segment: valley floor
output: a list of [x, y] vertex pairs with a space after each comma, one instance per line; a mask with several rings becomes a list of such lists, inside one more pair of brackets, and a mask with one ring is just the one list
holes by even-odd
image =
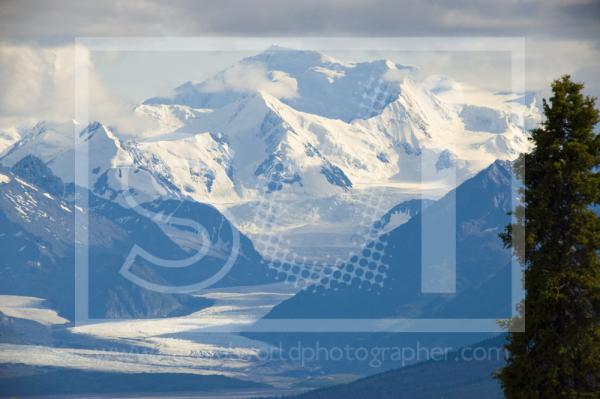
[[[201, 296], [215, 300], [214, 305], [187, 316], [161, 319], [109, 321], [77, 326], [58, 324], [52, 326], [54, 341], [49, 345], [39, 345], [4, 343], [0, 344], [0, 365], [20, 364], [32, 367], [63, 367], [94, 372], [141, 373], [179, 373], [201, 375], [219, 375], [244, 380], [269, 384], [277, 389], [287, 391], [296, 385], [296, 378], [289, 377], [294, 368], [298, 368], [295, 373], [301, 373], [300, 365], [284, 364], [261, 359], [260, 354], [278, 350], [267, 344], [223, 331], [229, 328], [233, 330], [242, 325], [251, 324], [266, 314], [272, 307], [293, 295], [298, 289], [288, 284], [272, 284], [261, 286], [207, 290]], [[11, 313], [17, 317], [27, 317], [33, 311], [18, 310], [18, 305], [31, 306], [32, 300], [24, 301], [16, 297], [2, 302], [5, 308], [10, 304]], [[199, 397], [229, 397], [212, 395]]]

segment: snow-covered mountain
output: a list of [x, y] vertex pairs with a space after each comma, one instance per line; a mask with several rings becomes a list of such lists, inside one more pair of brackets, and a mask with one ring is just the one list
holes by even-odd
[[[319, 241], [349, 246], [348, 230], [361, 223], [370, 226], [395, 204], [413, 198], [426, 197], [437, 198], [497, 159], [512, 159], [529, 147], [526, 130], [539, 120], [538, 99], [530, 94], [493, 93], [466, 86], [447, 77], [435, 76], [419, 82], [412, 76], [415, 69], [387, 61], [343, 62], [313, 51], [292, 50], [274, 46], [255, 56], [247, 58], [201, 83], [187, 83], [175, 89], [174, 96], [153, 98], [136, 107], [135, 112], [156, 122], [153, 128], [142, 128], [126, 136], [109, 127], [111, 121], [95, 122], [87, 126], [41, 122], [28, 132], [0, 158], [2, 164], [10, 167], [30, 153], [43, 160], [53, 172], [67, 182], [74, 181], [75, 157], [89, 159], [89, 164], [76, 164], [89, 172], [89, 188], [97, 194], [126, 205], [168, 197], [183, 197], [214, 205], [228, 212], [242, 231], [259, 236], [277, 233], [289, 238], [292, 246], [301, 246], [307, 235], [321, 234]], [[73, 129], [78, 132], [77, 142], [73, 138]]]
[[[399, 65], [387, 60], [358, 63], [341, 61], [314, 51], [294, 50], [272, 45], [269, 49], [255, 56], [247, 58], [203, 82], [196, 84], [189, 82], [175, 89], [175, 94], [171, 98], [157, 97], [146, 100], [145, 104], [184, 104], [191, 107], [216, 109], [232, 103], [239, 99], [244, 93], [258, 90], [267, 91], [298, 111], [350, 122], [359, 116], [369, 116], [380, 113], [387, 104], [393, 101], [399, 91], [398, 87], [387, 82], [378, 83], [388, 74], [393, 73], [400, 74], [414, 72], [414, 67]], [[370, 105], [371, 111], [366, 114], [365, 96], [379, 97], [377, 102]]]

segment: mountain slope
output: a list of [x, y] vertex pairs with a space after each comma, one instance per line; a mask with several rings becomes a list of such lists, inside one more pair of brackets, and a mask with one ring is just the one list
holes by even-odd
[[[3, 259], [0, 271], [2, 275], [0, 291], [5, 294], [36, 296], [50, 300], [53, 306], [69, 318], [73, 316], [74, 290], [75, 237], [74, 232], [75, 212], [83, 218], [87, 214], [89, 231], [90, 317], [155, 317], [186, 313], [207, 305], [210, 301], [191, 296], [153, 292], [134, 284], [123, 277], [120, 270], [134, 245], [149, 250], [153, 256], [165, 259], [186, 258], [198, 250], [196, 241], [189, 242], [189, 231], [170, 229], [145, 216], [89, 193], [89, 208], [83, 209], [72, 204], [73, 195], [83, 195], [85, 190], [61, 183], [38, 158], [28, 157], [15, 164], [12, 170], [1, 169], [0, 210]], [[179, 286], [202, 280], [215, 273], [224, 264], [223, 255], [213, 250], [187, 268], [176, 270], [157, 266], [142, 258], [136, 258], [131, 271], [140, 278], [156, 284]], [[179, 202], [170, 205], [166, 202], [151, 205], [166, 207], [176, 205], [179, 216], [194, 219], [205, 226], [209, 247], [227, 250], [237, 232], [217, 210], [207, 205]], [[269, 281], [266, 268], [246, 237], [239, 238], [239, 254], [228, 273], [218, 282], [222, 285], [256, 284]]]
[[[503, 335], [473, 345], [445, 355], [442, 360], [434, 360], [374, 375], [346, 384], [329, 387], [289, 397], [296, 399], [361, 399], [367, 397], [381, 399], [478, 399], [482, 398], [491, 399], [503, 397], [499, 383], [493, 379], [493, 373], [504, 365], [502, 346], [505, 339]], [[473, 353], [486, 354], [484, 359], [474, 359]]]
[[259, 390], [269, 387], [263, 384], [220, 375], [202, 375], [170, 373], [117, 373], [50, 367], [24, 367], [20, 369], [11, 365], [1, 366], [8, 371], [12, 366], [22, 373], [22, 375], [8, 375], [0, 379], [0, 390], [5, 394], [17, 396], [26, 395], [45, 395], [118, 394], [130, 393], [138, 395], [144, 393], [154, 394], [159, 392], [167, 394], [178, 392], [217, 392], [227, 389], [250, 390]]
[[387, 212], [382, 217], [379, 221], [377, 221], [374, 227], [384, 233], [394, 229], [405, 223], [434, 202], [433, 200], [423, 199], [414, 199], [405, 201], [393, 207]]
[[[3, 254], [0, 271], [1, 276], [0, 291], [5, 294], [32, 296], [48, 299], [52, 307], [58, 310], [60, 314], [72, 320], [74, 308], [74, 269], [75, 259], [74, 212], [84, 212], [66, 201], [30, 184], [7, 170], [1, 170], [6, 182], [0, 185], [1, 249]], [[90, 234], [90, 278], [95, 281], [90, 292], [90, 314], [94, 317], [165, 316], [174, 313], [183, 313], [206, 306], [211, 302], [203, 299], [179, 296], [171, 296], [145, 291], [119, 276], [119, 253], [127, 250], [127, 234], [122, 227], [96, 213], [90, 212], [89, 223], [94, 227]], [[110, 296], [111, 300], [96, 300], [99, 293]], [[169, 239], [163, 235], [164, 245], [168, 246]]]

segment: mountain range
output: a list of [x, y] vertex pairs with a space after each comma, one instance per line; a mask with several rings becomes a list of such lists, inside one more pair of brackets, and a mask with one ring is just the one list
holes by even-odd
[[[293, 284], [297, 293], [272, 308], [254, 327], [279, 319], [356, 319], [385, 318], [432, 319], [472, 318], [503, 319], [512, 315], [512, 258], [497, 236], [510, 221], [509, 213], [516, 202], [511, 161], [530, 148], [528, 129], [540, 121], [540, 98], [534, 93], [494, 92], [473, 87], [444, 76], [417, 78], [416, 69], [386, 60], [359, 62], [341, 61], [317, 52], [274, 47], [242, 60], [201, 83], [188, 82], [174, 89], [173, 95], [151, 98], [133, 107], [139, 126], [125, 129], [108, 121], [42, 121], [26, 129], [11, 129], [0, 136], [0, 294], [40, 298], [67, 323], [74, 320], [76, 255], [84, 246], [89, 252], [89, 314], [91, 318], [165, 318], [190, 314], [214, 304], [202, 296], [198, 282], [209, 281], [203, 288], [258, 286], [278, 280]], [[298, 342], [328, 346], [359, 345], [365, 348], [420, 345], [456, 347], [490, 337], [488, 333], [381, 333], [289, 334], [248, 332], [238, 339], [254, 338], [287, 350]], [[438, 224], [451, 220], [449, 234], [455, 240], [455, 291], [423, 291], [423, 265], [430, 260], [425, 241]], [[374, 378], [409, 380], [439, 369], [452, 376], [450, 364], [437, 362]], [[322, 362], [305, 373], [373, 373], [363, 364]], [[15, 341], [7, 332], [31, 328], [14, 317], [0, 314], [0, 341]], [[318, 392], [305, 397], [328, 397], [350, 391], [367, 392], [369, 384], [360, 381], [326, 396]], [[497, 385], [472, 381], [472, 393], [497, 393]], [[277, 377], [294, 378], [285, 364]], [[120, 375], [103, 375], [105, 379], [123, 382]], [[196, 382], [181, 378], [185, 386], [197, 388]], [[45, 341], [47, 332], [41, 332], [34, 342]], [[76, 371], [73, 375], [89, 378], [97, 377]], [[398, 366], [384, 360], [382, 369]], [[52, 385], [54, 368], [45, 383]], [[452, 377], [443, 386], [452, 389]], [[167, 267], [184, 262], [186, 267]], [[461, 363], [466, 371], [473, 365]]]
[[[370, 206], [376, 208], [369, 223], [374, 222], [399, 202], [420, 197], [437, 198], [497, 159], [512, 159], [529, 148], [526, 129], [540, 120], [538, 97], [529, 93], [499, 93], [477, 89], [440, 75], [419, 81], [414, 75], [415, 69], [386, 60], [363, 62], [344, 62], [313, 51], [295, 50], [273, 46], [260, 54], [244, 59], [201, 83], [186, 83], [176, 88], [172, 96], [152, 98], [135, 107], [135, 114], [152, 122], [132, 132], [96, 122], [84, 127], [68, 123], [39, 122], [1, 155], [0, 162], [9, 167], [28, 155], [34, 155], [47, 164], [53, 173], [68, 183], [74, 182], [75, 154], [90, 162], [76, 166], [89, 169], [89, 181], [87, 187], [97, 195], [125, 204], [132, 201], [142, 203], [161, 198], [184, 198], [213, 205], [226, 212], [240, 230], [249, 235], [277, 235], [285, 237], [294, 250], [305, 255], [315, 243], [306, 238], [317, 235], [324, 246], [355, 246], [346, 233], [350, 227], [359, 223]], [[268, 218], [255, 216], [262, 209], [267, 209]], [[80, 132], [76, 143], [72, 138], [73, 129]]]

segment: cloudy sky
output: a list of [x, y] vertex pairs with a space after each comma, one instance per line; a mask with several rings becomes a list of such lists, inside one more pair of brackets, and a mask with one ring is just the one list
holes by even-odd
[[[589, 93], [600, 96], [600, 1], [596, 0], [503, 0], [487, 2], [473, 0], [443, 1], [351, 0], [319, 0], [287, 1], [275, 0], [163, 1], [151, 0], [67, 1], [3, 0], [0, 4], [0, 107], [0, 118], [15, 120], [22, 118], [49, 118], [69, 113], [72, 108], [74, 63], [87, 63], [93, 68], [92, 89], [104, 103], [131, 103], [166, 90], [186, 80], [200, 80], [247, 54], [242, 52], [217, 54], [171, 54], [167, 57], [163, 54], [127, 55], [81, 53], [75, 61], [73, 48], [76, 37], [168, 36], [173, 37], [220, 36], [267, 37], [271, 38], [321, 36], [402, 37], [524, 37], [526, 41], [526, 83], [529, 90], [542, 90], [555, 77], [568, 72], [585, 83]], [[414, 64], [429, 73], [440, 73], [500, 88], [507, 80], [500, 78], [502, 63], [493, 58], [486, 59], [444, 54], [436, 55], [358, 52], [335, 56], [356, 60], [385, 57], [401, 63]], [[106, 109], [107, 114], [115, 113], [115, 109]]]

